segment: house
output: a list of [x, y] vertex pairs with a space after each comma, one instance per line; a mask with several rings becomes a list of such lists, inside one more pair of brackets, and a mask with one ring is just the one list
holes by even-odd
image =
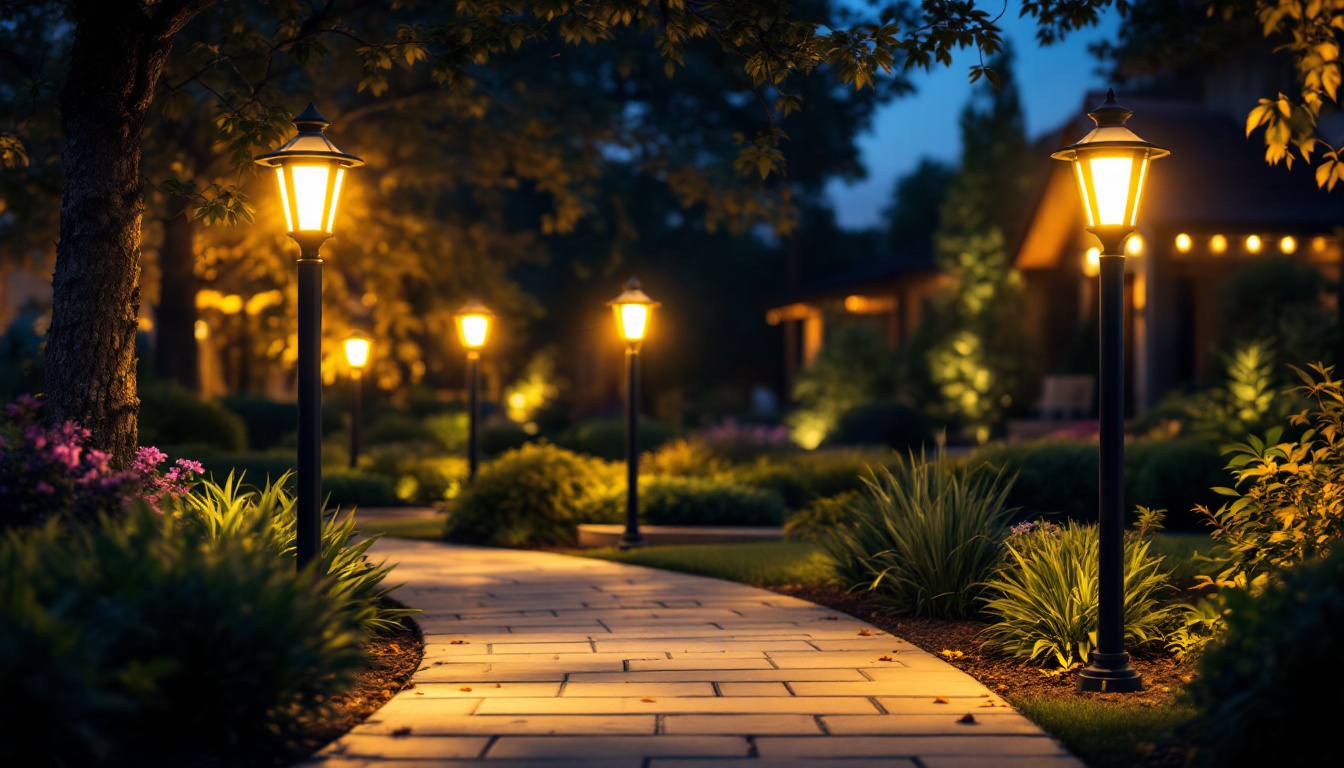
[[[1340, 276], [1339, 226], [1344, 222], [1344, 194], [1317, 189], [1310, 166], [1268, 166], [1260, 136], [1247, 137], [1234, 115], [1194, 101], [1127, 98], [1121, 102], [1135, 113], [1128, 125], [1145, 140], [1171, 150], [1171, 156], [1153, 163], [1140, 205], [1138, 231], [1127, 244], [1125, 312], [1127, 409], [1134, 414], [1154, 405], [1168, 391], [1206, 377], [1207, 353], [1221, 336], [1217, 293], [1224, 281], [1251, 260], [1281, 257], [1312, 265], [1333, 280]], [[1013, 261], [1024, 277], [1030, 311], [1026, 324], [1040, 351], [1036, 372], [1043, 377], [1057, 368], [1094, 314], [1097, 294], [1095, 239], [1086, 232], [1076, 181], [1068, 163], [1052, 162], [1043, 167], [1038, 192], [1017, 238]], [[1094, 92], [1074, 119], [1039, 142], [1043, 152], [1072, 143], [1093, 127], [1085, 112], [1105, 99]]]

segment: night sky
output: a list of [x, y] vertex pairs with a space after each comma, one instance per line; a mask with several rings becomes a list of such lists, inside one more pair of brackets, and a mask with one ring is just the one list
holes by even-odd
[[[840, 225], [851, 228], [864, 228], [878, 224], [881, 210], [888, 205], [896, 178], [914, 167], [922, 155], [955, 162], [959, 152], [958, 115], [973, 90], [967, 81], [967, 68], [978, 59], [972, 50], [954, 59], [953, 65], [915, 76], [916, 94], [894, 101], [878, 112], [873, 131], [859, 139], [869, 178], [852, 186], [833, 182], [828, 191], [835, 204]], [[1032, 139], [1056, 127], [1081, 108], [1086, 91], [1103, 85], [1096, 61], [1087, 51], [1088, 44], [1115, 33], [1120, 18], [1112, 12], [1098, 27], [1074, 33], [1063, 42], [1041, 49], [1034, 40], [1035, 20], [1015, 18], [1021, 3], [1012, 0], [1000, 24], [1018, 51], [1016, 73], [1022, 96], [1029, 134]]]

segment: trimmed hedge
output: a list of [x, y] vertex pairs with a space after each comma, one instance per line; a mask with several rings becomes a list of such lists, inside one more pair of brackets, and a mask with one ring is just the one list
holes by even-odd
[[728, 473], [733, 481], [780, 493], [789, 509], [801, 509], [813, 500], [829, 497], [848, 491], [859, 491], [865, 488], [862, 478], [880, 467], [895, 467], [901, 462], [896, 452], [824, 451], [784, 454], [760, 457], [754, 463], [736, 467]]
[[861, 405], [844, 412], [839, 418], [836, 425], [823, 442], [823, 446], [842, 445], [887, 445], [902, 453], [933, 444], [933, 429], [931, 423], [920, 411], [898, 403], [879, 402]]
[[352, 507], [376, 507], [393, 506], [400, 503], [393, 482], [384, 477], [354, 470], [344, 471], [324, 471], [322, 477], [322, 492], [328, 499], [328, 505], [347, 508]]
[[[705, 478], [663, 476], [642, 479], [640, 489], [640, 518], [646, 524], [676, 526], [746, 526], [773, 527], [782, 525], [786, 509], [781, 496], [775, 492], [740, 484], [721, 478]], [[624, 511], [625, 497], [624, 483], [619, 483], [615, 491], [604, 499], [606, 508], [605, 516], [621, 519]]]
[[[603, 418], [584, 421], [573, 426], [555, 439], [555, 443], [570, 450], [613, 461], [623, 459], [625, 455], [625, 423], [623, 418]], [[653, 419], [641, 417], [639, 423], [639, 449], [641, 453], [654, 450], [677, 437], [675, 428]]]
[[181, 386], [165, 382], [156, 382], [145, 387], [140, 391], [141, 403], [139, 414], [139, 437], [142, 445], [172, 445], [195, 444], [222, 451], [241, 451], [247, 447], [247, 433], [244, 421], [219, 403], [203, 401]]

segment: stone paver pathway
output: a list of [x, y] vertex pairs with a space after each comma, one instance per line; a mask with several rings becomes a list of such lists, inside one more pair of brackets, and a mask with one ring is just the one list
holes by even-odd
[[[417, 617], [426, 637], [425, 658], [409, 689], [306, 765], [328, 768], [463, 766], [508, 768], [935, 768], [1083, 768], [1063, 747], [970, 677], [930, 654], [846, 615], [800, 600], [730, 582], [560, 555], [384, 539], [374, 551], [400, 564], [393, 575], [406, 583], [397, 597], [425, 613]], [[969, 712], [977, 723], [958, 723]]]

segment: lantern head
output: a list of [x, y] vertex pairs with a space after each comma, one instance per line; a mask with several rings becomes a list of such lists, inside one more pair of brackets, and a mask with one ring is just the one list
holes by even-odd
[[1052, 154], [1052, 158], [1070, 162], [1079, 185], [1088, 231], [1097, 236], [1106, 255], [1123, 255], [1123, 242], [1136, 227], [1140, 201], [1150, 161], [1170, 155], [1169, 151], [1144, 141], [1124, 125], [1133, 113], [1116, 102], [1114, 92], [1110, 89], [1105, 103], [1088, 114], [1097, 126], [1079, 141]]
[[455, 318], [460, 339], [463, 345], [473, 354], [477, 354], [487, 341], [496, 315], [476, 298], [472, 298], [456, 313]]
[[368, 338], [359, 333], [355, 333], [345, 340], [344, 349], [347, 361], [351, 368], [357, 371], [362, 369], [367, 364], [370, 347], [370, 342]]
[[623, 293], [607, 304], [613, 308], [619, 335], [632, 350], [637, 350], [646, 336], [653, 310], [661, 304], [654, 301], [642, 291], [640, 282], [633, 276], [623, 287]]
[[309, 239], [325, 240], [332, 232], [346, 169], [363, 165], [363, 160], [343, 152], [323, 134], [328, 123], [310, 103], [306, 110], [293, 120], [299, 133], [279, 148], [254, 158], [257, 163], [275, 170], [288, 232], [293, 236], [305, 236]]

